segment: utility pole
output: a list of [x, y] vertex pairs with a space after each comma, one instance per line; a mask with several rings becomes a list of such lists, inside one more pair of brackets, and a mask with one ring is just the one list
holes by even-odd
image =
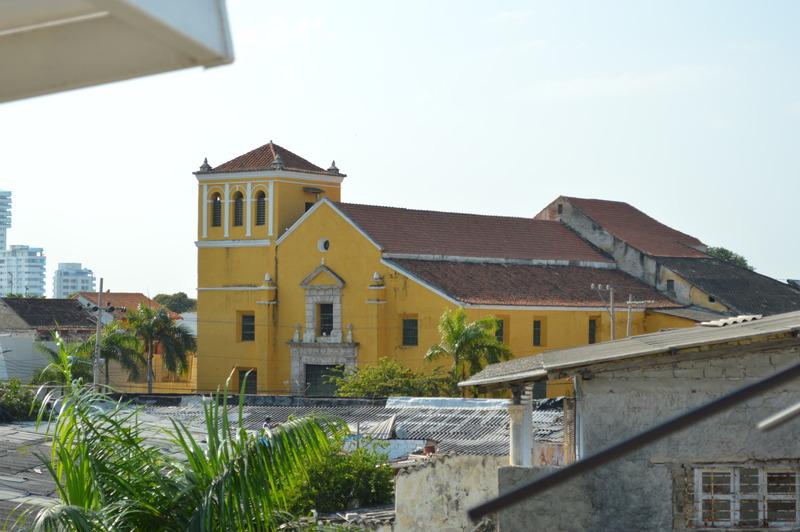
[[609, 301], [607, 309], [610, 317], [610, 328], [611, 342], [616, 339], [615, 309], [614, 306], [614, 287], [609, 284], [599, 284], [591, 283], [591, 289], [598, 292], [602, 301], [606, 302], [601, 293], [605, 291], [609, 292]]
[[646, 305], [655, 301], [651, 300], [643, 300], [637, 301], [633, 300], [633, 295], [629, 294], [627, 302], [627, 313], [626, 336], [630, 338], [632, 331], [632, 307], [635, 305]]
[[100, 278], [99, 290], [97, 302], [96, 335], [95, 347], [93, 361], [93, 383], [95, 391], [99, 391], [100, 371], [100, 356], [101, 334], [102, 327], [101, 318], [103, 309], [101, 303], [103, 291], [103, 278]]

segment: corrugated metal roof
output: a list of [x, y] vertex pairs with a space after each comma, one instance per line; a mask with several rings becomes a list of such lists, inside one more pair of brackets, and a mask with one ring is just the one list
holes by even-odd
[[800, 311], [775, 315], [753, 321], [721, 327], [697, 327], [678, 329], [631, 337], [621, 340], [547, 352], [535, 356], [519, 358], [509, 361], [490, 365], [466, 381], [459, 383], [460, 386], [482, 386], [501, 383], [525, 382], [543, 379], [550, 371], [577, 367], [610, 361], [658, 354], [703, 345], [711, 345], [768, 335], [800, 331]]
[[689, 306], [689, 307], [670, 309], [648, 309], [649, 312], [659, 313], [687, 319], [697, 322], [703, 322], [722, 318], [726, 315], [698, 307]]

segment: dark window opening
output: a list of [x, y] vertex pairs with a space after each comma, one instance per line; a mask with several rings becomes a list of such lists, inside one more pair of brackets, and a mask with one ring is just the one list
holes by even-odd
[[249, 395], [253, 395], [257, 394], [257, 370], [240, 370], [238, 371], [240, 390], [243, 383], [244, 385], [244, 393]]
[[675, 284], [674, 280], [667, 280], [666, 283], [666, 288], [668, 293], [674, 293], [675, 291]]
[[563, 206], [562, 204], [558, 204], [557, 208], [557, 212], [558, 214], [562, 214], [563, 212]]
[[596, 343], [597, 339], [597, 318], [590, 318], [588, 328], [588, 344], [592, 344]]
[[255, 318], [254, 314], [243, 314], [241, 317], [241, 341], [255, 341]]
[[541, 320], [534, 320], [533, 325], [533, 346], [542, 346], [542, 324]]
[[312, 208], [315, 203], [316, 202], [305, 202], [305, 210], [306, 212]]
[[233, 226], [243, 226], [243, 196], [241, 192], [236, 192], [234, 196], [234, 203]]
[[504, 321], [503, 319], [496, 320], [496, 324], [495, 337], [498, 342], [503, 343], [504, 341]]
[[409, 319], [403, 319], [402, 324], [402, 346], [418, 346], [418, 321], [415, 317]]
[[256, 225], [265, 225], [266, 217], [266, 196], [263, 191], [259, 191], [256, 195]]
[[335, 365], [321, 365], [305, 364], [305, 371], [306, 378], [305, 387], [305, 395], [312, 396], [332, 397], [336, 395], [336, 384], [331, 381], [331, 377], [341, 375], [341, 366]]
[[324, 303], [318, 305], [319, 319], [319, 336], [330, 336], [333, 329], [333, 303]]
[[716, 299], [712, 296], [709, 295], [708, 297], [708, 301], [712, 303], [716, 302]]
[[212, 226], [217, 227], [221, 226], [221, 219], [222, 203], [220, 194], [213, 194], [212, 201]]

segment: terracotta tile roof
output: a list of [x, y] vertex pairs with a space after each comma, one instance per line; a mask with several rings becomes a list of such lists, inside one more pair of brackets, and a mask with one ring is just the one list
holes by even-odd
[[651, 256], [696, 257], [706, 257], [708, 256], [695, 248], [705, 246], [699, 239], [671, 228], [659, 222], [627, 203], [623, 202], [605, 200], [564, 197], [572, 204], [606, 230], [621, 240]]
[[270, 141], [270, 142], [213, 168], [210, 172], [225, 172], [272, 169], [272, 165], [275, 160], [277, 154], [279, 154], [283, 162], [284, 169], [304, 172], [323, 173], [328, 173], [324, 169], [317, 166], [305, 159], [282, 147]]
[[[153, 300], [141, 293], [113, 292], [104, 292], [102, 299], [102, 307], [114, 306], [117, 309], [112, 314], [118, 318], [124, 318], [128, 311], [135, 311], [139, 305], [155, 309], [162, 309], [162, 305]], [[98, 292], [78, 292], [78, 296], [82, 297], [96, 305], [98, 298]], [[170, 316], [174, 319], [180, 319], [180, 315], [167, 309]], [[126, 311], [118, 310], [124, 307]]]
[[712, 296], [738, 314], [758, 314], [769, 315], [800, 310], [800, 291], [790, 285], [722, 260], [711, 258], [692, 259], [688, 258], [664, 258], [659, 260], [662, 265], [680, 275], [692, 284]]
[[551, 266], [416, 260], [406, 259], [391, 259], [392, 263], [461, 302], [469, 304], [523, 306], [563, 306], [600, 307], [605, 306], [598, 294], [589, 287], [593, 283], [614, 285], [620, 306], [630, 293], [636, 300], [653, 300], [652, 308], [673, 308], [679, 306], [648, 286], [623, 272], [616, 270], [571, 266]]
[[20, 318], [31, 327], [61, 327], [95, 329], [95, 322], [84, 310], [79, 303], [72, 299], [10, 298], [2, 298], [3, 302]]
[[387, 252], [426, 255], [476, 257], [506, 259], [527, 259], [585, 261], [608, 263], [612, 260], [587, 243], [564, 225], [558, 222], [509, 217], [456, 213], [342, 203], [334, 203], [338, 208]]

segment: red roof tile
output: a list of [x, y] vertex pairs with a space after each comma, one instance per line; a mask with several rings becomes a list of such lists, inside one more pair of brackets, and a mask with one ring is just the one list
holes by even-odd
[[272, 169], [272, 165], [275, 160], [277, 154], [279, 154], [283, 162], [283, 168], [286, 170], [317, 173], [328, 173], [323, 169], [288, 150], [270, 141], [270, 142], [213, 168], [210, 172], [226, 172], [256, 170], [265, 170]]
[[614, 288], [621, 308], [630, 293], [636, 300], [654, 300], [650, 308], [673, 308], [679, 306], [640, 281], [618, 270], [570, 266], [546, 266], [532, 265], [392, 259], [392, 263], [461, 302], [469, 304], [523, 306], [560, 306], [603, 307], [599, 294], [590, 288], [592, 283], [611, 284]]
[[[119, 318], [125, 318], [127, 311], [136, 311], [139, 305], [157, 310], [165, 307], [141, 293], [109, 292], [103, 292], [102, 299], [102, 305], [104, 308], [110, 306], [115, 307], [114, 315]], [[78, 296], [81, 296], [95, 305], [97, 304], [98, 296], [98, 292], [78, 292]], [[179, 319], [180, 315], [167, 309], [167, 311], [173, 319]], [[125, 311], [119, 310], [123, 308], [127, 309]]]
[[705, 246], [699, 239], [671, 228], [659, 222], [627, 203], [614, 201], [565, 197], [565, 199], [594, 221], [619, 239], [647, 254], [653, 256], [686, 257], [708, 257], [696, 248]]
[[334, 203], [338, 208], [387, 252], [423, 255], [473, 257], [507, 259], [525, 259], [612, 262], [609, 258], [584, 241], [562, 223], [522, 218], [466, 214], [342, 203]]

